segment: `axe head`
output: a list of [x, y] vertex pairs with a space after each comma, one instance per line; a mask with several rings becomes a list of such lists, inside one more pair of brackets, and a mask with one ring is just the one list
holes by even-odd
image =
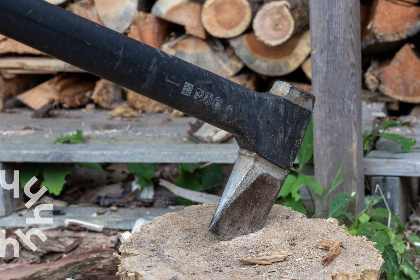
[[[208, 229], [225, 241], [238, 236], [254, 232], [260, 230], [264, 225], [267, 217], [289, 172], [292, 165], [289, 161], [280, 166], [269, 160], [277, 155], [264, 156], [245, 148], [241, 148], [236, 162], [218, 207]], [[271, 93], [282, 97], [299, 106], [289, 107], [295, 110], [302, 110], [312, 112], [315, 99], [313, 95], [297, 87], [285, 82], [276, 82], [270, 92]], [[299, 116], [303, 116], [304, 120], [299, 120], [300, 123], [305, 122], [306, 126], [300, 125], [298, 132], [293, 125], [293, 121], [287, 126], [282, 127], [282, 137], [294, 140], [293, 147], [290, 152], [290, 157], [294, 159], [301, 144], [310, 120], [311, 114], [301, 114], [297, 113], [290, 115]], [[277, 149], [273, 145], [272, 150], [274, 154]], [[276, 143], [275, 140], [268, 143]], [[273, 135], [278, 135], [278, 133], [273, 133]], [[241, 147], [241, 141], [238, 142]]]

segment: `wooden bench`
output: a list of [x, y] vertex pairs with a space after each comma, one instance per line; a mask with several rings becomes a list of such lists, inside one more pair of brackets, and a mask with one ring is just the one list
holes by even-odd
[[[29, 162], [71, 163], [78, 162], [126, 163], [133, 162], [154, 162], [171, 163], [194, 162], [208, 162], [232, 164], [236, 160], [238, 148], [236, 142], [232, 139], [222, 144], [196, 144], [188, 136], [189, 123], [196, 120], [189, 117], [173, 118], [165, 114], [144, 115], [138, 118], [120, 118], [112, 119], [104, 110], [56, 110], [52, 118], [36, 119], [31, 118], [29, 109], [15, 108], [6, 113], [1, 113], [0, 122], [0, 168], [10, 173], [15, 167], [14, 163]], [[401, 183], [400, 177], [420, 177], [420, 152], [419, 145], [410, 153], [401, 153], [398, 147], [382, 140], [378, 145], [379, 150], [372, 151], [364, 160], [365, 175], [380, 177], [373, 182], [382, 182], [384, 193], [390, 193], [389, 204], [393, 206], [393, 211], [398, 214], [403, 212], [399, 208], [407, 195], [405, 185]], [[9, 215], [13, 210], [12, 191], [5, 191], [0, 187], [0, 216]], [[81, 144], [53, 144], [55, 139], [66, 134], [75, 132], [82, 129], [85, 143]], [[414, 136], [420, 144], [419, 130], [417, 124], [400, 132], [408, 136]], [[399, 202], [395, 205], [391, 202], [396, 195]], [[380, 179], [383, 177], [392, 177], [397, 179]]]

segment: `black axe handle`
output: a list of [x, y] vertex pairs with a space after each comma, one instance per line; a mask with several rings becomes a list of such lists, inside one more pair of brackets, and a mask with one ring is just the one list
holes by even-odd
[[83, 18], [42, 0], [0, 0], [0, 33], [94, 74], [116, 83], [150, 98], [233, 133], [241, 147], [257, 153], [284, 169], [289, 170], [294, 161], [311, 115], [311, 111], [303, 108], [284, 98], [272, 94], [255, 92], [210, 72]]

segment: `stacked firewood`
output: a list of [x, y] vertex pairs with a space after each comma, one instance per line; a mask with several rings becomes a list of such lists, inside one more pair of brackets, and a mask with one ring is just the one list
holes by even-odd
[[[284, 79], [309, 83], [311, 78], [309, 15], [309, 0], [107, 0], [45, 0], [104, 26], [192, 63], [254, 90], [266, 91], [274, 78], [288, 75]], [[363, 52], [368, 62], [365, 73], [365, 86], [372, 91], [379, 91], [399, 101], [420, 103], [420, 60], [419, 55], [420, 5], [418, 0], [361, 0], [361, 28]], [[169, 109], [165, 106], [104, 80], [81, 73], [56, 73], [52, 78], [32, 88], [18, 96], [19, 100], [36, 110], [46, 105], [59, 103], [66, 107], [81, 107], [92, 101], [103, 108], [114, 108], [123, 101], [127, 100], [131, 107], [137, 111], [152, 112], [161, 112]], [[29, 86], [28, 76], [18, 72], [2, 71], [0, 79], [0, 102], [18, 93]], [[43, 56], [40, 52], [0, 35], [0, 58], [10, 56]]]

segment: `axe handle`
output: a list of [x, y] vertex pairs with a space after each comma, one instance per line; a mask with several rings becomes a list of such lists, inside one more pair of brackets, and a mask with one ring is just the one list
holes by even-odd
[[248, 98], [252, 98], [256, 93], [246, 88], [210, 72], [102, 26], [41, 0], [0, 0], [0, 33], [94, 74], [121, 85], [129, 89], [231, 132], [235, 134], [240, 134], [240, 129], [230, 121], [223, 121], [229, 110], [241, 109], [238, 103], [244, 104]]

